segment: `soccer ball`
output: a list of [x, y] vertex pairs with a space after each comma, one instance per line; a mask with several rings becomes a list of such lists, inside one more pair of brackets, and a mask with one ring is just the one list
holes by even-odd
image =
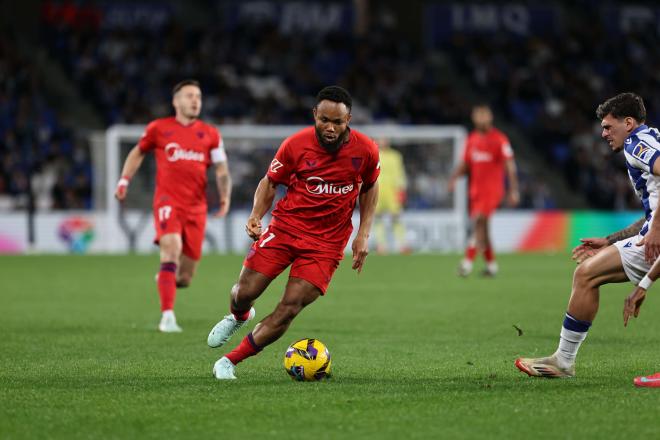
[[285, 354], [284, 361], [284, 367], [287, 372], [294, 380], [301, 381], [316, 381], [330, 376], [331, 358], [329, 351], [321, 341], [314, 339], [305, 338], [295, 342], [289, 346]]

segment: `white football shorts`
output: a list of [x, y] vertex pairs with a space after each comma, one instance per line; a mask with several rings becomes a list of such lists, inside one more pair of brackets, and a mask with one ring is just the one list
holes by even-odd
[[644, 237], [639, 234], [633, 237], [615, 242], [614, 244], [617, 248], [621, 257], [624, 270], [628, 278], [633, 284], [637, 285], [648, 272], [651, 266], [646, 262], [644, 254], [645, 246], [636, 246], [642, 239]]

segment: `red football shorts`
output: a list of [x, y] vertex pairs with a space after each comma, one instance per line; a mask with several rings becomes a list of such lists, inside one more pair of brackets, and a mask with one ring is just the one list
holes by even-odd
[[156, 232], [156, 236], [154, 243], [158, 244], [161, 237], [166, 234], [180, 234], [182, 238], [182, 253], [192, 259], [196, 261], [201, 258], [202, 247], [205, 234], [205, 228], [207, 216], [205, 212], [199, 213], [189, 213], [183, 208], [168, 204], [164, 204], [154, 207], [154, 224]]
[[501, 197], [491, 197], [481, 196], [479, 197], [471, 197], [469, 203], [470, 217], [473, 218], [482, 215], [486, 217], [490, 217], [500, 204]]
[[291, 264], [289, 276], [299, 278], [309, 282], [320, 289], [323, 295], [326, 291], [333, 275], [343, 257], [343, 247], [339, 249], [329, 248], [317, 240], [299, 235], [294, 235], [277, 228], [271, 226], [264, 231], [259, 240], [254, 243], [248, 253], [243, 263], [245, 267], [261, 273], [273, 280]]

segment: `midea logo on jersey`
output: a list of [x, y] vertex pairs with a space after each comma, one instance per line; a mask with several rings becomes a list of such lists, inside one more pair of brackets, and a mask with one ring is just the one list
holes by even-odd
[[493, 157], [491, 153], [482, 151], [474, 151], [472, 154], [472, 160], [475, 162], [489, 162], [493, 160]]
[[165, 150], [166, 156], [168, 161], [173, 162], [180, 160], [184, 160], [204, 162], [205, 161], [205, 157], [203, 153], [192, 150], [186, 150], [182, 149], [180, 145], [176, 142], [172, 142], [165, 146]]
[[352, 191], [355, 186], [352, 184], [341, 186], [326, 182], [320, 177], [313, 176], [306, 179], [306, 188], [309, 193], [314, 194], [346, 194]]

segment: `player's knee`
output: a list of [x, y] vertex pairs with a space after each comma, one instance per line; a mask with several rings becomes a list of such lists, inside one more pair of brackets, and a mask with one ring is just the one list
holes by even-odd
[[161, 244], [160, 257], [162, 262], [178, 262], [180, 258], [181, 252], [181, 247], [174, 244], [166, 245]]
[[[234, 302], [238, 302], [241, 296], [241, 294], [245, 289], [245, 283], [235, 283], [232, 287], [230, 292], [232, 299], [233, 297]], [[240, 285], [243, 284], [243, 286]]]
[[171, 253], [176, 254], [177, 260], [180, 256], [182, 248], [182, 238], [180, 234], [172, 233], [168, 233], [161, 236], [158, 242], [161, 253]]
[[588, 288], [593, 287], [597, 274], [597, 268], [590, 259], [578, 265], [575, 270], [573, 278], [574, 284], [579, 286]]
[[231, 291], [231, 296], [235, 305], [240, 306], [244, 304], [250, 303], [252, 300], [252, 291], [250, 283], [239, 280], [240, 281], [233, 285]]

